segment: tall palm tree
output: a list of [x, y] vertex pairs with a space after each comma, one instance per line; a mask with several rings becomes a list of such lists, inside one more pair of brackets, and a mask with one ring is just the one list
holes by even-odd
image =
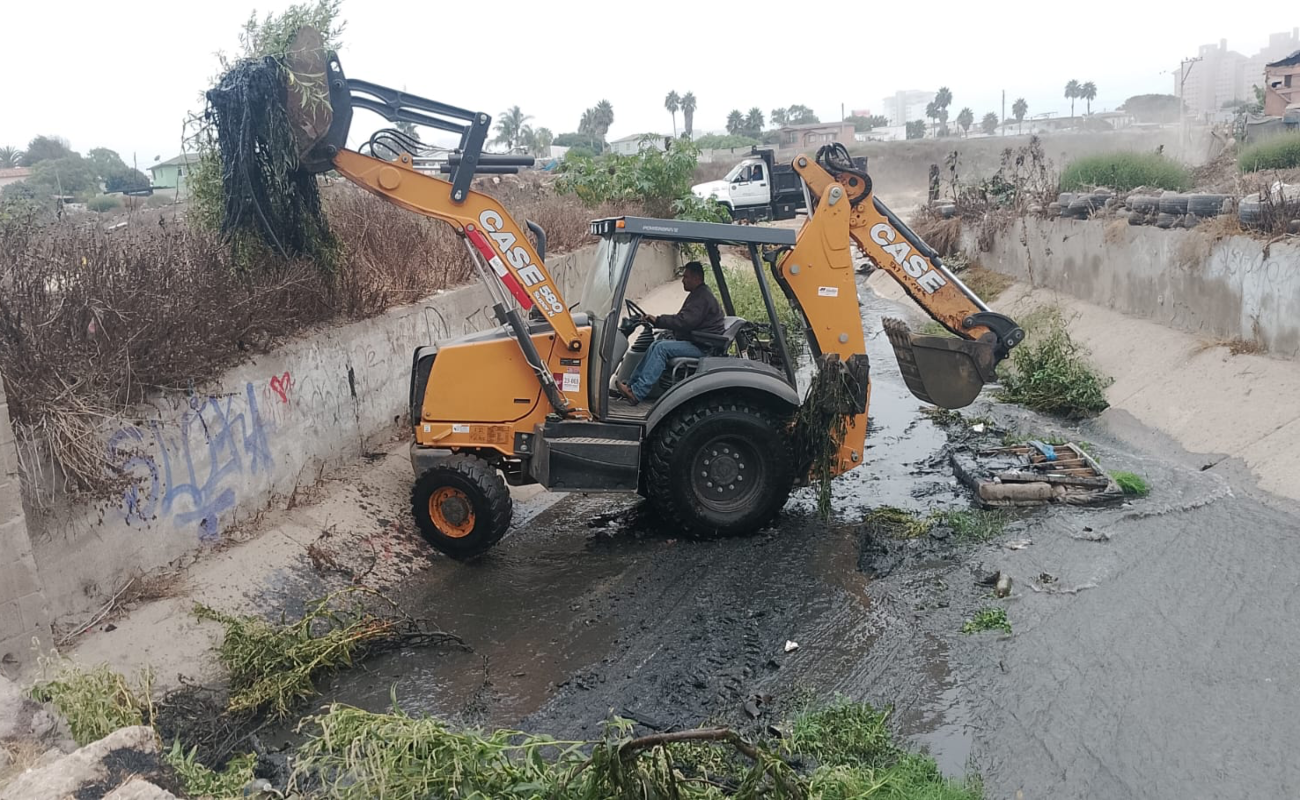
[[[939, 114], [938, 107], [935, 101], [931, 101], [926, 105], [925, 114], [927, 119], [937, 120]], [[934, 130], [937, 137], [937, 123]]]
[[726, 127], [727, 132], [732, 135], [738, 135], [741, 131], [745, 124], [745, 119], [743, 114], [737, 109], [733, 109], [729, 114], [727, 118]]
[[5, 147], [0, 147], [0, 168], [4, 168], [9, 169], [18, 167], [20, 159], [22, 158], [23, 150], [5, 145]]
[[596, 112], [594, 108], [588, 108], [583, 113], [577, 131], [585, 136], [593, 149], [599, 150], [597, 141], [599, 126], [596, 120]]
[[682, 98], [681, 103], [681, 107], [684, 118], [684, 131], [687, 138], [690, 138], [693, 132], [693, 118], [696, 107], [696, 98], [692, 91], [688, 91]]
[[506, 145], [508, 149], [512, 151], [522, 142], [527, 120], [533, 118], [523, 113], [520, 106], [516, 105], [501, 114], [497, 121], [496, 129], [497, 135], [494, 141]]
[[603, 99], [595, 106], [596, 121], [599, 126], [599, 133], [603, 142], [614, 120], [614, 112], [611, 103], [607, 100]]
[[953, 97], [951, 90], [945, 86], [939, 89], [936, 93], [934, 101], [938, 109], [943, 110], [947, 108], [952, 103]]
[[1017, 99], [1012, 106], [1013, 114], [1018, 124], [1018, 134], [1022, 132], [1022, 122], [1028, 111], [1028, 106], [1026, 101], [1023, 97]]
[[554, 139], [553, 132], [548, 128], [544, 127], [540, 127], [533, 131], [532, 142], [532, 151], [534, 155], [541, 156], [547, 156]]
[[1071, 116], [1074, 117], [1074, 100], [1080, 96], [1081, 87], [1078, 81], [1072, 79], [1067, 84], [1065, 88], [1065, 97], [1071, 100]]
[[765, 124], [764, 114], [759, 107], [752, 107], [747, 114], [744, 127], [751, 136], [758, 138], [761, 134]]
[[1092, 100], [1096, 98], [1097, 94], [1097, 89], [1095, 83], [1089, 81], [1082, 84], [1079, 90], [1079, 97], [1086, 100], [1087, 104], [1087, 113], [1091, 114], [1090, 106]]
[[964, 107], [959, 113], [956, 119], [957, 124], [963, 131], [964, 135], [968, 134], [969, 129], [974, 122], [974, 117], [972, 109], [968, 107]]
[[664, 103], [665, 109], [669, 111], [672, 116], [673, 123], [674, 139], [677, 135], [676, 114], [680, 107], [681, 103], [681, 98], [675, 90], [669, 92], [665, 99]]

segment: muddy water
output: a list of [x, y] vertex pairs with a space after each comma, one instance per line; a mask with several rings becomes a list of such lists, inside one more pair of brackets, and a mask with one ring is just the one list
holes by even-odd
[[402, 603], [466, 638], [475, 652], [411, 651], [375, 658], [326, 687], [325, 698], [382, 711], [393, 697], [408, 712], [425, 712], [486, 726], [520, 726], [564, 736], [594, 736], [610, 712], [631, 718], [650, 731], [694, 725], [711, 718], [741, 724], [773, 722], [807, 696], [843, 695], [894, 707], [901, 731], [932, 751], [950, 774], [964, 774], [972, 745], [942, 640], [931, 637], [918, 653], [897, 643], [914, 632], [917, 605], [951, 608], [965, 601], [934, 597], [970, 595], [967, 576], [944, 578], [960, 569], [953, 560], [936, 559], [911, 567], [896, 596], [880, 601], [859, 569], [860, 532], [855, 524], [865, 510], [885, 503], [918, 510], [969, 504], [939, 456], [947, 435], [918, 413], [919, 403], [907, 392], [880, 324], [880, 316], [905, 313], [861, 287], [873, 382], [871, 429], [864, 466], [834, 482], [835, 523], [828, 527], [814, 517], [811, 490], [798, 491], [774, 528], [751, 538], [712, 542], [685, 541], [660, 528], [634, 496], [570, 496], [526, 520], [499, 547], [473, 565], [440, 560], [403, 592]]

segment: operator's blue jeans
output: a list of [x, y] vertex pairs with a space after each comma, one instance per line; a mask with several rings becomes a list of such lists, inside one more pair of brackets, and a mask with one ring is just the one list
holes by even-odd
[[630, 386], [639, 401], [645, 399], [666, 368], [670, 359], [686, 357], [700, 358], [704, 353], [694, 344], [688, 341], [658, 340], [653, 342], [631, 377]]

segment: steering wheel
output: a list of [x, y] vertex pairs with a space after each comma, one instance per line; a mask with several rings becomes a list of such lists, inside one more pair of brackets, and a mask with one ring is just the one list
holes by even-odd
[[636, 317], [643, 319], [649, 315], [638, 305], [630, 299], [626, 299], [625, 303], [630, 315]]

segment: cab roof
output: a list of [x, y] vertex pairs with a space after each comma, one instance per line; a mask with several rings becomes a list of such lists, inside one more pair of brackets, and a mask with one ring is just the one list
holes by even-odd
[[621, 233], [636, 235], [650, 239], [676, 242], [771, 245], [795, 245], [797, 231], [785, 228], [698, 222], [682, 220], [622, 216], [601, 219], [593, 221], [590, 228], [592, 235], [605, 236]]

